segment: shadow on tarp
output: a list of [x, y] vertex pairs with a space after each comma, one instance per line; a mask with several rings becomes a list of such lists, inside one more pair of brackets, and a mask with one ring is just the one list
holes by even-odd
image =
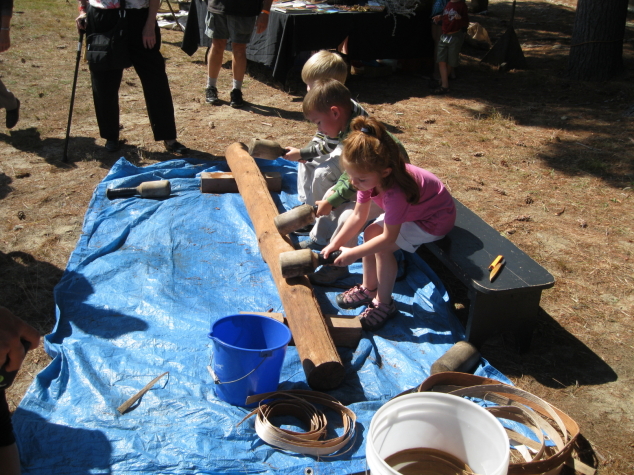
[[[72, 473], [74, 475], [108, 475], [112, 473], [110, 464], [112, 451], [112, 446], [104, 433], [98, 429], [92, 430], [76, 428], [50, 422], [37, 414], [21, 406], [15, 411], [14, 418], [15, 429], [21, 433], [22, 437], [17, 440], [19, 450], [22, 473], [26, 475], [32, 471], [47, 470], [51, 473], [60, 474]], [[45, 457], [40, 456], [45, 453]]]
[[[251, 220], [240, 194], [200, 194], [200, 172], [226, 170], [227, 163], [199, 163], [193, 160], [174, 160], [141, 168], [120, 159], [95, 190], [85, 218], [80, 239], [68, 262], [67, 269], [55, 291], [59, 319], [56, 329], [46, 338], [46, 348], [54, 361], [35, 379], [16, 412], [17, 434], [26, 460], [72, 458], [74, 446], [49, 454], [46, 445], [31, 447], [32, 437], [48, 442], [49, 434], [42, 436], [25, 426], [33, 412], [42, 420], [80, 430], [101, 430], [110, 444], [110, 471], [114, 473], [253, 473], [284, 475], [303, 474], [307, 466], [324, 475], [358, 472], [365, 466], [364, 440], [373, 415], [387, 400], [417, 385], [428, 376], [431, 364], [465, 333], [447, 306], [448, 297], [443, 285], [416, 255], [405, 255], [408, 270], [393, 291], [401, 314], [374, 333], [365, 332], [356, 349], [338, 348], [347, 375], [342, 385], [329, 393], [357, 414], [359, 439], [346, 454], [327, 461], [278, 451], [259, 441], [252, 419], [237, 427], [248, 411], [232, 406], [217, 398], [207, 366], [213, 362], [208, 330], [216, 319], [243, 311], [284, 311], [268, 265], [263, 261]], [[135, 186], [146, 180], [170, 179], [173, 196], [160, 201], [134, 197], [109, 201], [104, 194], [108, 187]], [[275, 195], [276, 207], [288, 209], [297, 204], [295, 162], [259, 160], [262, 170], [282, 172], [284, 192]], [[288, 347], [282, 371], [280, 389], [308, 389], [297, 348]], [[121, 416], [116, 408], [160, 374], [169, 371], [169, 383], [155, 385], [133, 411]], [[338, 288], [314, 288], [319, 300], [333, 310]], [[507, 382], [505, 377], [483, 360], [478, 373]], [[32, 475], [47, 475], [64, 464], [37, 466], [27, 472]], [[361, 277], [362, 263], [355, 263], [349, 279], [338, 283], [352, 286]], [[109, 473], [93, 460], [93, 473]], [[61, 473], [87, 473], [82, 466]], [[358, 309], [335, 313], [357, 316]]]
[[65, 338], [72, 336], [74, 331], [78, 329], [84, 333], [104, 339], [113, 339], [129, 333], [145, 331], [148, 327], [147, 323], [139, 318], [122, 314], [113, 310], [97, 307], [90, 304], [90, 297], [96, 292], [90, 282], [82, 275], [73, 271], [66, 271], [55, 289], [55, 298], [57, 302], [73, 302], [71, 312], [67, 312], [67, 316], [63, 318], [58, 317], [56, 326], [52, 333], [46, 337], [48, 343], [61, 344]]

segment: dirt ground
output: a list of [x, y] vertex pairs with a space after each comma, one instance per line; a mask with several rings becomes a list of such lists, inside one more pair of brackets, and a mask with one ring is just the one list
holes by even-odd
[[[425, 69], [411, 64], [387, 77], [352, 76], [347, 83], [357, 101], [394, 131], [405, 145], [413, 162], [439, 175], [457, 197], [554, 275], [557, 284], [543, 294], [538, 326], [530, 351], [520, 355], [508, 335], [493, 338], [482, 349], [483, 356], [521, 387], [558, 406], [581, 425], [585, 458], [598, 466], [600, 474], [634, 474], [634, 322], [634, 199], [634, 13], [629, 13], [624, 45], [625, 75], [606, 83], [572, 82], [565, 75], [576, 1], [535, 0], [518, 2], [514, 26], [529, 64], [529, 70], [502, 72], [479, 62], [485, 51], [465, 46], [459, 75], [447, 96], [430, 96]], [[2, 80], [22, 100], [21, 122], [12, 130], [0, 131], [0, 302], [47, 335], [55, 324], [53, 290], [81, 233], [83, 217], [94, 189], [120, 155], [139, 166], [175, 158], [152, 139], [139, 80], [133, 71], [126, 71], [120, 94], [123, 149], [115, 155], [104, 151], [95, 120], [87, 65], [81, 62], [67, 164], [62, 160], [77, 43], [75, 3], [24, 0], [15, 6], [11, 49], [0, 56]], [[275, 84], [263, 68], [251, 64], [243, 89], [249, 106], [241, 110], [210, 106], [204, 102], [204, 49], [189, 57], [180, 50], [181, 31], [163, 31], [163, 47], [175, 105], [179, 139], [192, 149], [191, 157], [221, 161], [227, 145], [256, 136], [295, 146], [303, 146], [316, 130], [301, 115], [302, 85], [292, 73], [285, 85]], [[7, 394], [14, 410], [34, 376], [48, 363], [49, 358], [41, 349], [30, 352], [16, 383]], [[471, 17], [485, 27], [494, 41], [508, 28], [511, 1], [490, 0], [488, 14]], [[218, 82], [222, 99], [227, 100], [231, 85], [229, 54]], [[447, 283], [460, 311], [461, 292], [447, 276]]]

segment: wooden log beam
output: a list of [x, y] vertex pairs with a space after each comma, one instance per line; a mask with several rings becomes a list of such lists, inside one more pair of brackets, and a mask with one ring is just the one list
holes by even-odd
[[309, 386], [314, 389], [323, 391], [333, 389], [340, 385], [345, 375], [345, 371], [332, 339], [308, 278], [304, 276], [290, 279], [283, 279], [278, 261], [280, 253], [294, 249], [287, 237], [280, 235], [274, 224], [274, 218], [279, 214], [267, 187], [266, 182], [254, 159], [248, 153], [245, 145], [241, 143], [234, 143], [227, 148], [225, 154], [227, 162], [234, 176], [254, 226], [260, 250], [264, 260], [268, 264], [281, 299]]

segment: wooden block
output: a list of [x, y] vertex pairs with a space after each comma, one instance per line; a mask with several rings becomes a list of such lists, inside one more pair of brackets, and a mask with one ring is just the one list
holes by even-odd
[[[238, 188], [235, 180], [231, 172], [201, 172], [201, 193], [238, 193]], [[274, 192], [280, 192], [282, 187], [282, 182], [281, 173], [277, 172], [269, 172], [263, 174], [269, 191]]]
[[[362, 328], [359, 319], [355, 316], [325, 314], [324, 316], [335, 346], [352, 348], [356, 348], [362, 336]], [[252, 314], [265, 316], [276, 320], [282, 323], [288, 324], [282, 313], [270, 312], [239, 312], [242, 314]], [[294, 345], [293, 339], [289, 345]]]

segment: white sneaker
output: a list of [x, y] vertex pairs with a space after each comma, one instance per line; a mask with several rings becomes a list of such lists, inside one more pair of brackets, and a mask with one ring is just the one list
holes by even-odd
[[341, 267], [325, 265], [320, 268], [317, 272], [308, 275], [310, 282], [316, 285], [324, 285], [331, 284], [335, 282], [340, 279], [347, 277], [349, 273], [348, 267]]

